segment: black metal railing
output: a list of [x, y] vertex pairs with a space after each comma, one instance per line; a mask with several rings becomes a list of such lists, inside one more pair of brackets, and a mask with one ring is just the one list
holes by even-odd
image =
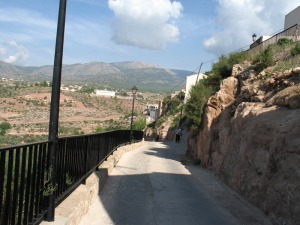
[[[56, 206], [62, 201], [92, 173], [117, 147], [129, 143], [130, 139], [130, 130], [119, 130], [110, 132], [96, 134], [59, 138], [58, 145], [58, 149], [55, 153], [55, 164], [50, 168], [49, 150], [51, 142], [42, 142], [5, 148], [0, 148], [0, 225], [31, 224], [39, 224], [43, 219], [47, 212], [48, 206], [48, 196], [54, 193]], [[143, 137], [143, 131], [133, 131], [133, 136], [135, 141], [141, 141]], [[55, 175], [54, 186], [50, 179], [54, 171]]]

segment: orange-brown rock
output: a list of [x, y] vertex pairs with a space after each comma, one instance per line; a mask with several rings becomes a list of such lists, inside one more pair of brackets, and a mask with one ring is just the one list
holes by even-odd
[[[187, 154], [201, 161], [201, 165], [211, 169], [232, 187], [274, 219], [274, 225], [280, 220], [290, 224], [297, 224], [300, 220], [300, 100], [299, 77], [298, 68], [280, 73], [275, 73], [265, 80], [266, 74], [262, 73], [258, 77], [251, 71], [242, 71], [238, 74], [223, 81], [219, 92], [209, 99], [202, 120], [202, 127], [197, 136], [189, 136]], [[241, 71], [240, 67], [233, 71]]]

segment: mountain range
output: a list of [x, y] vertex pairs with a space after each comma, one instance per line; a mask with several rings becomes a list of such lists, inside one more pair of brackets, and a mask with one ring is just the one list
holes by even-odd
[[[63, 65], [62, 72], [62, 83], [67, 84], [98, 84], [103, 86], [107, 86], [115, 88], [130, 88], [135, 84], [140, 90], [149, 91], [168, 91], [178, 86], [177, 90], [182, 86], [186, 77], [192, 73], [191, 71], [168, 69], [142, 62], [132, 61], [126, 62], [118, 62], [112, 63], [94, 62], [79, 64]], [[44, 80], [52, 81], [53, 71], [53, 66], [48, 65], [39, 67], [27, 66], [19, 66], [3, 62], [0, 61], [0, 77], [11, 79], [23, 80], [29, 82], [46, 81]]]

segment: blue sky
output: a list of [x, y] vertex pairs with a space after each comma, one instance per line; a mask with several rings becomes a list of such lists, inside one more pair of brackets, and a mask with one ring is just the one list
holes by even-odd
[[[298, 0], [179, 0], [175, 1], [165, 0], [68, 0], [63, 63], [68, 64], [92, 62], [103, 62], [140, 61], [168, 68], [194, 71], [203, 62], [209, 61], [222, 55], [251, 44], [253, 32], [258, 36], [271, 34], [283, 28], [285, 15], [300, 4]], [[0, 0], [0, 60], [18, 65], [32, 66], [53, 65], [59, 0]], [[210, 69], [211, 63], [206, 63], [203, 67], [204, 71]]]

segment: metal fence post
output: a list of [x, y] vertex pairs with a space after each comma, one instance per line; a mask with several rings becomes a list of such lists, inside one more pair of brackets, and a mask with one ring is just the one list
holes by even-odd
[[[84, 137], [85, 141], [84, 139], [85, 153], [84, 161], [85, 167], [85, 174], [87, 174], [89, 170], [88, 162], [89, 156], [89, 147], [88, 149], [89, 141], [89, 137], [87, 136]], [[83, 179], [82, 184], [85, 185], [86, 185], [86, 179], [87, 178]]]

